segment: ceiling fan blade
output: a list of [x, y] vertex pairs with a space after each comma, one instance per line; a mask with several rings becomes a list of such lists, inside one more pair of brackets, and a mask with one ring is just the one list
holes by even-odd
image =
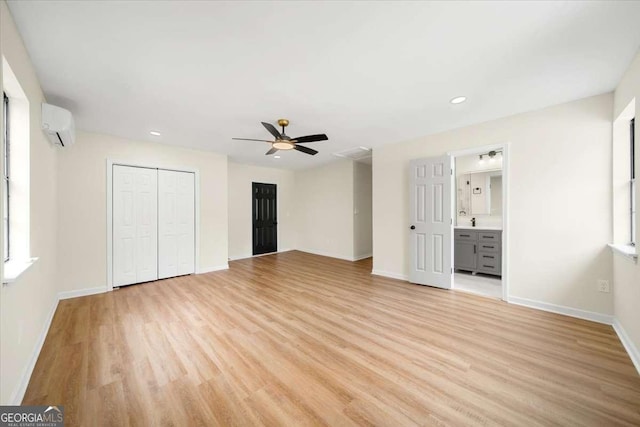
[[294, 138], [290, 141], [300, 143], [305, 143], [321, 141], [328, 140], [328, 138], [326, 134], [317, 134], [315, 135], [311, 135]]
[[278, 130], [272, 125], [268, 123], [262, 122], [261, 122], [264, 127], [277, 139], [282, 139], [282, 136]]
[[314, 155], [318, 153], [318, 151], [312, 149], [304, 146], [295, 145], [294, 148], [296, 150], [310, 155]]
[[239, 138], [231, 138], [234, 140], [250, 141], [254, 141], [263, 142], [273, 143], [273, 141], [263, 140], [259, 139], [255, 139]]
[[277, 152], [278, 150], [277, 148], [273, 147], [264, 154], [266, 155], [271, 155]]

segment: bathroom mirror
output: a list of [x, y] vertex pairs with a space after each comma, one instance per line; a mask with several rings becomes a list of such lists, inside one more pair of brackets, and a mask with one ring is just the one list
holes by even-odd
[[458, 216], [475, 216], [479, 215], [498, 216], [502, 215], [502, 171], [500, 170], [468, 173], [457, 176], [457, 203], [456, 210]]

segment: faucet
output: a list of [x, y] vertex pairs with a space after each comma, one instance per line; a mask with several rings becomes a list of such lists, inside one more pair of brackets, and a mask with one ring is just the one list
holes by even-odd
[[476, 219], [474, 216], [471, 220], [472, 227], [475, 227], [476, 225]]

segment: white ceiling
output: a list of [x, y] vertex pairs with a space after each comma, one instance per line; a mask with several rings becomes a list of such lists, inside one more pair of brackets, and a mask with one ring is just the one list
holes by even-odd
[[[8, 1], [10, 9], [27, 46], [48, 101], [72, 110], [79, 128], [139, 140], [148, 140], [226, 153], [235, 161], [296, 169], [321, 164], [335, 158], [331, 153], [358, 146], [373, 147], [610, 91], [614, 88], [640, 45], [640, 2], [280, 2]], [[269, 147], [267, 143], [232, 141], [232, 137], [269, 139], [260, 121], [275, 121], [279, 118], [290, 118], [289, 136], [326, 132], [330, 141], [307, 144], [321, 153], [313, 157], [295, 151], [281, 152], [281, 159], [263, 155]], [[466, 103], [454, 106], [448, 101], [459, 94], [469, 97]], [[162, 131], [160, 139], [148, 135], [151, 129]]]

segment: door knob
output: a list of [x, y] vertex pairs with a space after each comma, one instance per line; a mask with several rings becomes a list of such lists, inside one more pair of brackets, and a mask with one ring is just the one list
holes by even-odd
[[410, 228], [411, 230], [415, 230], [416, 226], [415, 228], [415, 225], [411, 225]]

